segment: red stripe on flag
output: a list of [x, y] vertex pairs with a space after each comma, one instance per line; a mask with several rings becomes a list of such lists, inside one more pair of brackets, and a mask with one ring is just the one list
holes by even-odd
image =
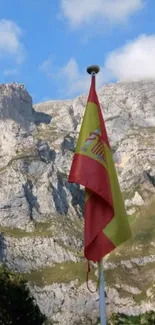
[[92, 195], [88, 200], [85, 205], [85, 209], [84, 213], [85, 219], [85, 225], [84, 236], [85, 248], [84, 250], [85, 256], [88, 260], [92, 260], [93, 262], [97, 262], [101, 260], [101, 258], [112, 251], [115, 247], [114, 245], [103, 232], [103, 230], [106, 226], [112, 219], [114, 216], [113, 211], [107, 202], [97, 195], [92, 193]]
[[95, 76], [93, 76], [92, 79], [90, 90], [88, 98], [88, 102], [91, 102], [96, 104], [98, 108], [98, 112], [99, 116], [101, 129], [102, 135], [102, 137], [104, 141], [107, 145], [108, 146], [110, 147], [108, 138], [105, 126], [105, 123], [103, 119], [101, 110], [99, 102], [96, 91], [95, 86]]
[[113, 211], [113, 202], [111, 192], [109, 177], [108, 173], [106, 169], [102, 164], [95, 160], [89, 157], [82, 154], [78, 154], [76, 153], [73, 158], [73, 162], [71, 167], [70, 174], [68, 180], [71, 183], [77, 183], [82, 185], [103, 198], [111, 208]]

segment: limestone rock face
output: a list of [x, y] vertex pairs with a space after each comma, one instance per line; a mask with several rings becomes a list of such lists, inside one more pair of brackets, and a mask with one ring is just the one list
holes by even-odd
[[[98, 312], [98, 297], [96, 293], [92, 298], [84, 283], [86, 270], [83, 266], [78, 270], [78, 265], [82, 265], [83, 233], [83, 211], [84, 201], [83, 188], [77, 185], [68, 183], [67, 179], [88, 96], [79, 96], [73, 100], [59, 101], [53, 101], [32, 105], [32, 100], [23, 85], [12, 84], [0, 85], [0, 232], [0, 260], [16, 271], [25, 273], [28, 279], [32, 290], [42, 311], [54, 322], [66, 325], [92, 323], [97, 322]], [[124, 197], [127, 211], [130, 216], [135, 215], [140, 208], [145, 206], [150, 198], [155, 194], [155, 87], [155, 82], [136, 82], [105, 85], [98, 93], [107, 129], [120, 184]], [[142, 256], [142, 250], [140, 245], [127, 253], [131, 255], [127, 260], [132, 269], [137, 260], [132, 262], [134, 258], [142, 259], [142, 265], [154, 263], [154, 259], [149, 259], [150, 249], [146, 252], [146, 256]], [[114, 288], [108, 287], [109, 297], [109, 305], [115, 304], [117, 311], [123, 305], [119, 293], [118, 282]], [[130, 298], [131, 310], [138, 310], [135, 303]], [[110, 263], [105, 260], [105, 268], [110, 269]], [[152, 251], [154, 248], [154, 240], [151, 236]], [[117, 270], [117, 262], [112, 262], [113, 267]], [[150, 308], [152, 301], [144, 310]], [[35, 281], [31, 279], [34, 273]], [[128, 301], [124, 300], [124, 307]], [[134, 257], [137, 251], [139, 256]], [[84, 279], [80, 284], [79, 279]], [[124, 283], [125, 289], [128, 284]], [[38, 276], [41, 281], [37, 281]], [[112, 296], [117, 298], [112, 300]]]
[[[45, 312], [48, 317], [52, 319], [53, 323], [63, 324], [67, 324], [68, 321], [71, 324], [79, 324], [79, 319], [82, 324], [95, 324], [98, 317], [99, 301], [97, 293], [92, 294], [90, 300], [90, 292], [85, 289], [85, 285], [82, 285], [78, 288], [76, 279], [68, 284], [54, 284], [50, 286], [46, 286], [43, 288], [38, 287], [34, 287], [32, 292], [41, 308], [43, 312]], [[95, 287], [92, 283], [91, 285], [94, 291]]]

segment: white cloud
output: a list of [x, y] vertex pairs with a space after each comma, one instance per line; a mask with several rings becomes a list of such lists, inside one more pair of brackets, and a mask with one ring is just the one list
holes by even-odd
[[3, 71], [3, 75], [6, 76], [14, 76], [18, 74], [19, 73], [18, 69], [14, 68], [15, 69], [7, 69]]
[[[103, 86], [104, 83], [107, 83], [115, 80], [120, 81], [135, 81], [155, 79], [155, 35], [140, 35], [138, 38], [127, 43], [122, 47], [108, 54], [105, 61], [101, 67], [100, 72], [97, 76], [96, 81], [97, 85], [97, 89]], [[71, 58], [66, 64], [65, 66], [52, 73], [51, 66], [51, 61], [48, 60], [43, 63], [42, 68], [45, 73], [51, 78], [53, 78], [54, 83], [57, 84], [59, 90], [62, 95], [67, 94], [65, 95], [69, 97], [79, 95], [82, 93], [88, 93], [90, 85], [90, 77], [86, 71], [80, 71], [79, 67], [75, 58]]]
[[43, 62], [42, 63], [39, 67], [39, 70], [44, 73], [48, 76], [51, 76], [52, 72], [52, 60], [50, 59], [48, 59]]
[[102, 21], [106, 20], [112, 23], [118, 23], [126, 21], [129, 17], [137, 11], [143, 8], [145, 0], [61, 0], [61, 11], [64, 17], [68, 19], [72, 27], [78, 27], [85, 24], [89, 24], [95, 21], [103, 20]]
[[10, 56], [14, 57], [14, 58], [17, 63], [21, 63], [24, 59], [25, 54], [24, 47], [21, 41], [21, 39], [23, 32], [21, 28], [14, 22], [10, 20], [1, 19], [0, 22], [0, 58], [8, 56]]
[[[79, 95], [79, 94], [83, 93], [88, 92], [90, 85], [90, 77], [87, 73], [86, 71], [80, 72], [78, 65], [75, 59], [73, 58], [72, 57], [64, 67], [60, 69], [57, 75], [57, 79], [60, 81], [61, 79], [61, 84], [63, 84], [63, 93], [65, 92], [67, 96]], [[102, 86], [104, 81], [103, 78], [103, 74], [102, 69], [100, 73], [101, 74], [98, 74], [96, 86], [98, 88]], [[60, 91], [61, 93], [61, 88]]]
[[[68, 97], [78, 95], [82, 93], [88, 92], [90, 85], [90, 77], [87, 73], [86, 70], [82, 72], [81, 72], [77, 63], [75, 59], [71, 58], [66, 64], [66, 65], [60, 68], [56, 68], [55, 66], [52, 66], [52, 62], [50, 58], [46, 60], [39, 66], [39, 70], [44, 73], [47, 77], [51, 79], [51, 82], [53, 82], [57, 85], [59, 93], [63, 96]], [[99, 75], [98, 75], [96, 87], [98, 88], [102, 86], [103, 84], [103, 77], [102, 68], [101, 71]]]
[[148, 36], [146, 35], [141, 35], [135, 40], [130, 42], [121, 48], [109, 54], [105, 62], [104, 68], [107, 73], [111, 75], [116, 79], [120, 81], [136, 81], [150, 79], [155, 79], [155, 35]]

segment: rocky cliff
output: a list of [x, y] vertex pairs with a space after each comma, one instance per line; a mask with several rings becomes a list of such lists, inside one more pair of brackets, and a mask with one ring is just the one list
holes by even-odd
[[[12, 84], [0, 85], [0, 256], [0, 260], [6, 264], [12, 269], [24, 273], [28, 280], [31, 289], [42, 311], [46, 314], [53, 324], [82, 324], [96, 323], [98, 315], [98, 295], [89, 293], [85, 284], [86, 266], [82, 257], [83, 243], [83, 189], [76, 185], [67, 183], [67, 178], [86, 103], [86, 96], [81, 96], [73, 100], [61, 101], [50, 101], [32, 106], [31, 98], [23, 85]], [[132, 240], [105, 259], [107, 294], [107, 310], [118, 311], [135, 314], [153, 308], [154, 294], [154, 273], [155, 257], [154, 250], [155, 246], [153, 204], [150, 209], [142, 213], [149, 200], [154, 197], [155, 185], [155, 82], [136, 82], [134, 83], [119, 83], [104, 86], [98, 93], [104, 116], [122, 191], [124, 196], [126, 206], [133, 229], [134, 236]], [[94, 268], [91, 277], [91, 287], [95, 288], [96, 273]]]

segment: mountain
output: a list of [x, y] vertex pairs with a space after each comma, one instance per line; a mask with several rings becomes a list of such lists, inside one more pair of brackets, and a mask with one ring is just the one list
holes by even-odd
[[[12, 83], [0, 86], [0, 253], [0, 261], [14, 271], [22, 272], [28, 280], [29, 287], [37, 302], [42, 312], [46, 314], [51, 324], [93, 324], [97, 322], [99, 306], [98, 293], [91, 294], [87, 289], [85, 281], [86, 277], [87, 265], [83, 257], [83, 209], [84, 203], [83, 188], [77, 185], [68, 183], [67, 179], [86, 103], [87, 96], [80, 96], [73, 100], [59, 101], [50, 101], [34, 105], [30, 96], [23, 85]], [[137, 314], [154, 308], [154, 274], [155, 256], [154, 251], [155, 243], [154, 222], [155, 170], [155, 81], [149, 82], [121, 83], [105, 85], [98, 93], [102, 108], [121, 187], [133, 232], [133, 239], [105, 258], [105, 269], [107, 300], [107, 312], [124, 312], [128, 314]], [[90, 278], [91, 289], [96, 290], [97, 270], [94, 265]]]

